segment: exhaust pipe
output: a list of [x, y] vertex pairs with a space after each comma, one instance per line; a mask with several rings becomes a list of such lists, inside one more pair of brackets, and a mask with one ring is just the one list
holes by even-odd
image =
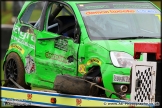
[[120, 91], [125, 93], [126, 91], [127, 93], [128, 87], [125, 85], [121, 85], [120, 87]]
[[128, 87], [125, 85], [114, 85], [115, 90], [118, 92], [123, 92], [124, 93], [128, 91]]

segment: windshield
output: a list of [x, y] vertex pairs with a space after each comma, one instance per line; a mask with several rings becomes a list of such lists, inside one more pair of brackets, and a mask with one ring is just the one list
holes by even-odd
[[161, 30], [161, 12], [149, 2], [103, 2], [101, 3], [93, 3], [79, 4], [77, 5], [80, 11], [84, 21], [87, 30], [89, 35], [90, 39], [94, 40], [98, 39], [102, 40], [103, 39], [108, 39], [127, 37], [141, 37], [139, 36], [146, 37], [156, 37], [160, 38]]

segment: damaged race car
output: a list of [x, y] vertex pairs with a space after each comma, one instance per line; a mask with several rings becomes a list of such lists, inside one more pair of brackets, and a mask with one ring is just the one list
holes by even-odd
[[[125, 98], [130, 98], [130, 71], [134, 60], [133, 56], [134, 52], [134, 42], [160, 42], [161, 11], [155, 5], [148, 1], [124, 1], [120, 2], [114, 1], [86, 1], [57, 1], [52, 0], [48, 1], [26, 1], [21, 10], [14, 25], [10, 42], [9, 47], [4, 58], [4, 65], [3, 63], [4, 75], [6, 80], [5, 85], [8, 87], [16, 87], [13, 81], [14, 81], [22, 87], [29, 90], [33, 86], [54, 90], [63, 93], [82, 95], [89, 95], [113, 98], [121, 98], [121, 96]], [[143, 59], [142, 55], [139, 60]], [[14, 79], [11, 81], [7, 79]]]

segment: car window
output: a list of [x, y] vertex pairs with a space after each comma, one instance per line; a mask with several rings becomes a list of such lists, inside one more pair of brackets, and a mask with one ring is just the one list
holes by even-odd
[[55, 11], [58, 5], [58, 3], [51, 3], [50, 6], [51, 10], [50, 11], [50, 15]]
[[[50, 12], [47, 12], [51, 14], [47, 16], [50, 16], [46, 19], [47, 21], [45, 22], [49, 22], [44, 26], [46, 26], [45, 29], [50, 32], [55, 33], [62, 35], [64, 34], [68, 35], [72, 35], [74, 34], [73, 31], [75, 23], [75, 19], [72, 11], [68, 6], [57, 3], [54, 3], [50, 4], [49, 8]], [[73, 25], [72, 26], [62, 31], [59, 31], [63, 29], [63, 27], [69, 26], [67, 25], [69, 25]], [[60, 8], [60, 9], [57, 8], [61, 7]], [[58, 10], [60, 11], [57, 11]]]
[[[73, 12], [66, 6], [64, 4], [64, 7], [59, 13], [56, 17], [65, 15], [68, 16], [72, 15]], [[56, 9], [56, 7], [60, 4], [58, 3], [53, 3], [51, 7], [51, 10], [50, 14], [52, 14]]]
[[56, 17], [63, 16], [69, 16], [73, 15], [71, 10], [66, 6], [64, 6], [64, 7]]
[[32, 3], [32, 4], [28, 6], [24, 12], [24, 13], [20, 19], [21, 22], [30, 24], [30, 23], [34, 25], [35, 25], [35, 24], [39, 19], [42, 13], [43, 8], [44, 4], [44, 2], [43, 1], [39, 1], [39, 2]]

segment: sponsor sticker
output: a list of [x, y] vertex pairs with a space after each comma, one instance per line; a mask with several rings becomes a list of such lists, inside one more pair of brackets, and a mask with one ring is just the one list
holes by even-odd
[[28, 74], [29, 73], [35, 72], [35, 65], [34, 58], [32, 56], [28, 55], [27, 55], [25, 59], [26, 59], [26, 63], [25, 70]]
[[86, 11], [85, 14], [88, 15], [93, 15], [106, 14], [115, 14], [128, 13], [134, 13], [137, 11], [130, 9], [122, 9], [124, 10], [120, 9], [114, 9], [110, 10], [100, 10], [90, 11]]
[[150, 13], [154, 14], [158, 11], [151, 9], [137, 9], [136, 12], [139, 13]]
[[124, 13], [135, 13], [135, 10], [128, 9], [124, 10], [120, 10], [116, 9], [118, 10], [114, 9], [116, 10], [109, 10], [111, 14], [117, 13], [121, 13], [119, 14]]
[[85, 65], [84, 64], [80, 64], [79, 66], [79, 70], [78, 70], [81, 74], [85, 74], [86, 73], [85, 69]]
[[15, 44], [11, 44], [9, 47], [9, 51], [11, 49], [15, 49], [19, 50], [23, 55], [24, 53], [24, 49], [22, 49], [19, 45]]
[[96, 58], [94, 58], [90, 59], [87, 63], [87, 65], [89, 65], [93, 63], [95, 63], [99, 65], [101, 65], [101, 61], [100, 60]]
[[35, 46], [34, 45], [27, 42], [22, 39], [17, 38], [16, 36], [13, 36], [10, 38], [16, 41], [21, 44], [33, 49], [35, 49]]

